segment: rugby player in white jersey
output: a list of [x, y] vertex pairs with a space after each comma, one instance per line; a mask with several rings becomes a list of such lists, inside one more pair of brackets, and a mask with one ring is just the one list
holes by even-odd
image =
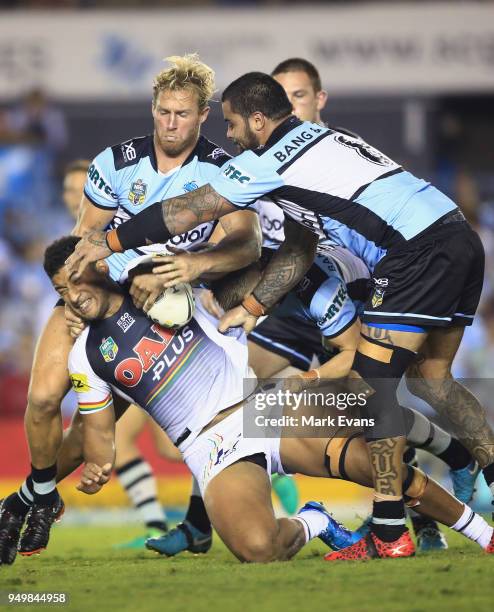
[[[181, 194], [205, 184], [228, 156], [218, 147], [200, 135], [200, 129], [209, 114], [209, 103], [214, 91], [214, 72], [194, 55], [170, 58], [172, 66], [156, 76], [153, 92], [152, 113], [154, 124], [153, 135], [133, 139], [106, 149], [97, 156], [90, 168], [74, 234], [83, 235], [138, 215], [158, 197]], [[26, 416], [26, 431], [31, 457], [32, 471], [17, 493], [10, 494], [0, 505], [0, 563], [13, 563], [17, 550], [25, 555], [35, 554], [46, 547], [51, 524], [63, 513], [63, 503], [56, 489], [56, 480], [66, 475], [68, 467], [57, 474], [57, 459], [62, 441], [61, 402], [70, 387], [66, 364], [73, 340], [68, 332], [63, 307], [56, 307], [39, 340], [33, 363]], [[259, 257], [260, 241], [257, 216], [254, 212], [238, 211], [221, 223], [228, 236], [206, 257], [194, 257], [194, 266], [187, 266], [197, 275], [204, 271], [233, 270], [246, 265]], [[152, 477], [135, 490], [138, 501], [147, 501], [146, 522], [163, 522], [163, 511], [156, 501]], [[207, 222], [195, 231], [189, 232], [171, 241], [171, 245], [186, 247], [193, 243], [207, 240], [215, 226], [215, 222]], [[128, 260], [140, 253], [132, 250], [108, 260], [111, 275], [116, 279]], [[148, 290], [158, 291], [159, 281], [151, 276], [136, 281], [145, 283]], [[138, 477], [149, 476], [147, 465], [141, 462]], [[132, 463], [128, 451], [125, 462]], [[70, 432], [76, 436], [77, 425]], [[21, 536], [27, 514], [27, 524]]]
[[[108, 233], [96, 232], [78, 246], [69, 263], [77, 277], [88, 263], [145, 242], [164, 239], [204, 221], [253, 204], [253, 200], [268, 195], [298, 224], [297, 230], [285, 227], [285, 242], [266, 269], [260, 283], [242, 305], [223, 317], [219, 329], [239, 324], [251, 332], [258, 318], [298, 281], [310, 265], [318, 239], [348, 248], [363, 259], [373, 273], [374, 291], [364, 309], [365, 325], [352, 369], [363, 379], [371, 380], [375, 392], [366, 407], [378, 426], [365, 431], [375, 473], [375, 494], [371, 532], [365, 540], [330, 558], [338, 561], [350, 558], [392, 557], [397, 547], [406, 555], [413, 555], [414, 546], [405, 524], [401, 467], [404, 439], [397, 420], [395, 387], [404, 372], [412, 365], [419, 350], [425, 352], [419, 370], [444, 406], [454, 404], [450, 413], [462, 424], [461, 412], [465, 405], [485, 432], [485, 416], [477, 400], [451, 377], [450, 369], [465, 327], [473, 321], [482, 286], [484, 253], [479, 239], [453, 202], [427, 182], [415, 177], [365, 141], [295, 119], [291, 114], [291, 106], [282, 87], [266, 74], [249, 72], [230, 84], [223, 94], [223, 113], [228, 123], [228, 136], [243, 146], [245, 152], [226, 164], [211, 184], [195, 192], [151, 206], [146, 213]], [[481, 449], [475, 448], [475, 456], [483, 456], [486, 481], [494, 486], [492, 431]]]
[[[273, 436], [252, 437], [244, 432], [266, 398], [264, 390], [252, 393], [256, 382], [249, 368], [245, 334], [241, 328], [231, 329], [224, 335], [216, 330], [217, 323], [198, 303], [195, 316], [180, 330], [171, 331], [151, 322], [123, 291], [90, 265], [76, 280], [65, 262], [79, 239], [68, 236], [54, 243], [46, 250], [44, 267], [55, 288], [67, 303], [90, 324], [77, 341], [69, 356], [71, 379], [78, 389], [79, 407], [84, 422], [83, 451], [85, 466], [79, 487], [84, 492], [95, 493], [108, 481], [114, 459], [114, 436], [115, 416], [112, 393], [138, 403], [160, 424], [177, 446], [198, 482], [213, 526], [232, 553], [243, 562], [265, 562], [290, 559], [315, 536], [330, 544], [335, 532], [342, 529], [319, 503], [309, 501], [293, 519], [276, 519], [271, 504], [269, 473], [287, 471], [322, 477], [341, 477], [372, 487], [372, 472], [361, 430], [349, 435], [337, 428], [331, 436], [318, 438], [286, 437], [277, 432]], [[476, 542], [489, 554], [494, 553], [494, 528], [417, 469], [402, 464], [405, 495], [408, 503]], [[118, 324], [122, 317], [133, 322], [126, 334]], [[394, 557], [401, 556], [404, 550], [400, 547], [393, 552]]]

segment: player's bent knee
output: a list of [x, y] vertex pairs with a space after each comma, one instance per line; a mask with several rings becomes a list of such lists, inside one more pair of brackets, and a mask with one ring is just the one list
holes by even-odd
[[268, 531], [258, 531], [260, 532], [251, 531], [244, 536], [240, 545], [236, 547], [237, 549], [236, 553], [238, 558], [243, 562], [250, 563], [268, 563], [277, 559], [276, 533]]
[[65, 393], [61, 394], [56, 392], [50, 393], [49, 390], [29, 387], [28, 396], [27, 412], [33, 421], [56, 417], [60, 412], [60, 406]]
[[407, 507], [413, 507], [419, 504], [420, 500], [423, 496], [428, 482], [428, 477], [421, 469], [407, 465], [407, 475], [403, 483], [403, 491]]

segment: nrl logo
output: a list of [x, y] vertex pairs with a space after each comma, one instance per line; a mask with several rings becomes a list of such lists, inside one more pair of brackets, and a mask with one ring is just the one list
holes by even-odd
[[143, 180], [138, 178], [136, 182], [132, 183], [128, 198], [133, 205], [138, 206], [144, 203], [146, 195], [147, 189], [147, 184], [142, 181]]
[[384, 297], [385, 291], [380, 288], [376, 288], [374, 292], [371, 302], [373, 308], [376, 308], [382, 305]]
[[108, 363], [114, 361], [118, 352], [118, 347], [112, 337], [103, 338], [102, 343], [99, 348], [100, 351], [103, 357], [104, 361]]

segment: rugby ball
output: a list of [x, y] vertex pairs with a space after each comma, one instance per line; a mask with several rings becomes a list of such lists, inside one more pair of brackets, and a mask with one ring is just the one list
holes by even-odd
[[190, 283], [180, 283], [175, 286], [166, 289], [161, 293], [147, 312], [147, 316], [154, 322], [164, 327], [168, 328], [177, 329], [187, 324], [193, 317], [195, 310], [195, 304], [194, 295]]

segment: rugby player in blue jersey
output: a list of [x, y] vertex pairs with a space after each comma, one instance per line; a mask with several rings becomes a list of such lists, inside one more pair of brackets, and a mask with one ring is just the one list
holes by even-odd
[[[46, 249], [44, 267], [60, 295], [89, 325], [76, 342], [69, 356], [69, 371], [75, 388], [83, 421], [83, 454], [85, 466], [79, 487], [83, 492], [96, 493], [108, 480], [114, 459], [114, 394], [138, 404], [154, 418], [172, 439], [198, 482], [213, 526], [232, 553], [243, 562], [265, 562], [290, 559], [311, 539], [319, 537], [330, 546], [341, 547], [336, 541], [357, 539], [358, 535], [344, 530], [318, 502], [308, 502], [293, 519], [276, 519], [272, 508], [269, 475], [273, 472], [299, 473], [319, 477], [341, 477], [370, 487], [372, 482], [372, 472], [365, 442], [358, 427], [352, 434], [338, 426], [322, 437], [292, 437], [275, 428], [272, 434], [260, 437], [263, 427], [245, 433], [266, 400], [266, 389], [255, 390], [256, 380], [249, 367], [245, 332], [240, 328], [231, 328], [226, 335], [217, 331], [217, 320], [207, 314], [198, 301], [195, 316], [180, 330], [166, 329], [152, 322], [119, 287], [91, 265], [76, 279], [65, 263], [80, 238], [66, 236]], [[494, 529], [483, 519], [418, 470], [402, 464], [404, 493], [408, 503], [476, 542], [488, 553], [494, 553]], [[312, 415], [314, 407], [301, 401], [301, 414]], [[291, 410], [284, 391], [280, 407]], [[396, 545], [394, 556], [406, 556], [402, 546]], [[122, 319], [131, 323], [125, 332], [119, 324]]]
[[[364, 540], [332, 556], [331, 560], [356, 558], [391, 557], [414, 555], [414, 545], [406, 528], [400, 465], [405, 442], [401, 425], [395, 421], [398, 409], [395, 391], [400, 378], [415, 361], [426, 384], [442, 401], [461, 424], [461, 410], [474, 413], [480, 426], [485, 427], [485, 416], [476, 399], [450, 376], [451, 366], [466, 325], [470, 325], [476, 312], [483, 281], [484, 252], [479, 239], [455, 204], [426, 181], [418, 179], [365, 141], [296, 119], [282, 86], [264, 73], [248, 73], [230, 84], [222, 95], [223, 111], [228, 127], [227, 135], [244, 149], [243, 153], [227, 163], [211, 183], [196, 191], [149, 207], [145, 213], [109, 232], [95, 232], [79, 244], [69, 263], [73, 272], [78, 276], [88, 263], [126, 249], [166, 239], [204, 222], [249, 206], [259, 197], [270, 196], [298, 226], [298, 231], [286, 229], [285, 241], [266, 269], [263, 277], [251, 295], [221, 320], [221, 331], [238, 324], [251, 331], [260, 316], [298, 282], [311, 263], [317, 241], [344, 246], [362, 259], [373, 274], [374, 289], [364, 308], [362, 332], [352, 369], [357, 376], [367, 380], [374, 393], [366, 409], [377, 425], [365, 431], [374, 473], [375, 493], [371, 531]], [[493, 486], [494, 468], [491, 455], [483, 462], [486, 481]], [[485, 455], [493, 451], [488, 439], [481, 450]]]
[[[228, 157], [223, 150], [200, 135], [200, 129], [209, 114], [209, 103], [214, 91], [214, 72], [194, 55], [170, 58], [171, 65], [156, 77], [153, 91], [152, 112], [154, 123], [154, 134], [133, 139], [106, 149], [96, 157], [89, 169], [78, 221], [72, 233], [78, 236], [107, 226], [114, 227], [126, 220], [138, 216], [155, 200], [188, 192], [208, 183]], [[13, 563], [18, 546], [21, 554], [30, 555], [46, 548], [51, 524], [63, 513], [63, 503], [56, 489], [57, 455], [59, 467], [58, 479], [70, 471], [71, 456], [66, 467], [60, 467], [66, 459], [58, 457], [62, 438], [60, 403], [70, 387], [66, 364], [73, 341], [68, 332], [63, 307], [58, 306], [54, 311], [38, 343], [33, 365], [26, 416], [26, 430], [31, 455], [32, 471], [18, 492], [7, 497], [0, 505], [0, 563]], [[258, 258], [260, 250], [260, 236], [256, 213], [248, 211], [237, 211], [220, 222], [227, 236], [207, 255], [188, 258], [188, 274], [192, 277], [201, 273], [238, 269]], [[163, 512], [154, 498], [150, 477], [145, 491], [143, 476], [149, 476], [149, 469], [141, 462], [126, 483], [142, 479], [135, 496], [140, 502], [150, 501], [146, 514], [147, 522], [163, 527]], [[213, 220], [172, 239], [167, 246], [187, 249], [208, 239], [216, 224]], [[117, 280], [128, 261], [146, 251], [130, 250], [107, 261], [111, 277]], [[146, 290], [158, 291], [160, 280], [149, 275], [138, 279], [135, 291], [139, 291], [139, 283], [145, 283]], [[176, 257], [177, 268], [185, 255]], [[70, 434], [77, 435], [77, 421]], [[27, 514], [27, 525], [20, 537]], [[127, 454], [127, 464], [132, 462]]]

